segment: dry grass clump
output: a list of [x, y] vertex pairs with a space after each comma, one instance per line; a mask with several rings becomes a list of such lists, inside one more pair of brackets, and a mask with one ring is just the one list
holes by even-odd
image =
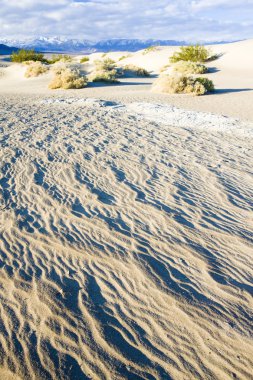
[[183, 74], [203, 74], [207, 72], [208, 70], [206, 66], [202, 64], [194, 62], [188, 61], [178, 61], [174, 66], [174, 71]]
[[211, 54], [209, 50], [204, 47], [204, 46], [198, 44], [196, 45], [184, 46], [180, 47], [180, 50], [176, 52], [171, 56], [170, 61], [171, 63], [175, 63], [181, 61], [201, 62], [205, 62], [209, 59]]
[[114, 68], [113, 70], [96, 70], [89, 76], [89, 80], [90, 80], [93, 82], [101, 82], [114, 83], [118, 82], [117, 77], [117, 72]]
[[211, 81], [206, 78], [196, 78], [184, 76], [176, 75], [163, 75], [157, 79], [153, 86], [152, 91], [157, 92], [162, 92], [172, 94], [192, 94], [197, 96], [206, 94], [206, 93], [214, 90], [214, 86], [212, 81]]
[[90, 80], [94, 82], [104, 82], [113, 83], [118, 82], [117, 78], [118, 74], [116, 68], [116, 62], [109, 58], [107, 58], [103, 60], [97, 60], [93, 63], [95, 63], [95, 69], [91, 74], [89, 77]]
[[95, 70], [98, 71], [108, 71], [116, 69], [116, 65], [115, 61], [109, 58], [107, 58], [103, 60], [95, 60], [94, 62], [95, 66]]
[[37, 77], [47, 72], [48, 71], [48, 67], [40, 62], [41, 61], [31, 61], [27, 62], [28, 66], [26, 70], [25, 75], [26, 78]]
[[64, 65], [59, 65], [53, 69], [54, 75], [54, 77], [49, 86], [50, 89], [79, 89], [84, 87], [87, 86], [87, 78], [81, 74], [79, 70], [68, 67]]
[[150, 75], [150, 73], [145, 69], [141, 67], [136, 66], [131, 64], [127, 65], [126, 65], [122, 68], [123, 70], [123, 75], [137, 76], [140, 77], [149, 77]]

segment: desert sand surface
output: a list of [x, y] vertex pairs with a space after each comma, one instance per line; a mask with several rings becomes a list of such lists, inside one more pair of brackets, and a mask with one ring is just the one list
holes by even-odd
[[[94, 85], [81, 90], [47, 90], [50, 74], [30, 79], [24, 78], [24, 67], [1, 60], [0, 73], [0, 379], [15, 380], [85, 380], [89, 379], [208, 380], [253, 379], [253, 315], [252, 310], [253, 280], [253, 153], [253, 59], [252, 40], [212, 47], [215, 52], [224, 53], [220, 59], [209, 64], [216, 68], [209, 76], [218, 90], [215, 94], [201, 97], [155, 94], [150, 91], [152, 82], [174, 48], [161, 48], [146, 55], [139, 51], [125, 60], [143, 66], [152, 71], [153, 77], [145, 79], [129, 78], [117, 85]], [[110, 53], [113, 58], [123, 53]]]

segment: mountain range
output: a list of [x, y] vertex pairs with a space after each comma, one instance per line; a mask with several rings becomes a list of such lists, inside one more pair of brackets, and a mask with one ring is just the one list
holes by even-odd
[[[87, 40], [75, 39], [71, 39], [60, 37], [36, 37], [38, 38], [15, 39], [0, 39], [0, 44], [4, 44], [8, 46], [14, 46], [17, 48], [34, 49], [43, 52], [64, 52], [75, 53], [79, 52], [86, 53], [116, 51], [137, 51], [152, 46], [181, 46], [189, 44], [189, 42], [172, 40], [140, 39], [110, 39], [93, 42]], [[214, 43], [225, 43], [225, 41], [221, 41], [219, 42], [211, 42]]]
[[93, 52], [123, 51], [137, 51], [148, 47], [152, 45], [157, 45], [166, 46], [170, 45], [181, 46], [187, 43], [183, 41], [167, 40], [155, 40], [151, 39], [147, 40], [135, 39], [114, 39], [102, 40], [97, 42], [93, 42], [86, 40], [70, 39], [59, 37], [40, 37], [36, 38], [32, 38], [20, 40], [18, 39], [0, 39], [0, 43], [10, 46], [14, 46], [18, 48], [33, 49], [43, 52], [84, 52], [89, 53]]
[[13, 52], [18, 50], [19, 49], [14, 47], [8, 46], [4, 45], [6, 44], [1, 44], [0, 42], [0, 55], [8, 55], [12, 53]]

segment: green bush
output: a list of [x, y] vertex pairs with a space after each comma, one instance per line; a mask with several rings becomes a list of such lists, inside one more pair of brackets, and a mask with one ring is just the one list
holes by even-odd
[[85, 56], [82, 58], [81, 57], [80, 63], [85, 63], [89, 61], [89, 57]]
[[178, 72], [182, 74], [203, 74], [207, 72], [208, 70], [206, 66], [202, 64], [194, 62], [186, 61], [179, 61], [174, 64], [174, 71]]
[[176, 75], [163, 75], [157, 79], [152, 87], [152, 91], [157, 92], [162, 92], [172, 94], [192, 94], [197, 96], [205, 94], [214, 90], [214, 86], [211, 80], [204, 78], [196, 78], [184, 76]]
[[21, 63], [27, 61], [39, 61], [45, 63], [48, 61], [44, 58], [44, 54], [42, 53], [35, 52], [34, 50], [28, 50], [22, 49], [20, 50], [12, 53], [11, 56], [11, 60], [12, 62]]
[[174, 53], [170, 59], [170, 63], [175, 63], [179, 61], [203, 62], [206, 62], [210, 56], [210, 51], [203, 46], [198, 44], [196, 45], [184, 46], [180, 47], [180, 51]]

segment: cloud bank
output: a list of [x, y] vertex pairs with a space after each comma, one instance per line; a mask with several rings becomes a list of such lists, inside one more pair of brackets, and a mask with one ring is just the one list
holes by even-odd
[[39, 0], [0, 0], [0, 38], [9, 37], [32, 37], [40, 35], [49, 36], [57, 35], [66, 37], [96, 40], [110, 38], [143, 38], [193, 40], [197, 41], [206, 40], [227, 40], [249, 38], [253, 38], [253, 0], [170, 0], [158, 0], [154, 1], [140, 0]]

